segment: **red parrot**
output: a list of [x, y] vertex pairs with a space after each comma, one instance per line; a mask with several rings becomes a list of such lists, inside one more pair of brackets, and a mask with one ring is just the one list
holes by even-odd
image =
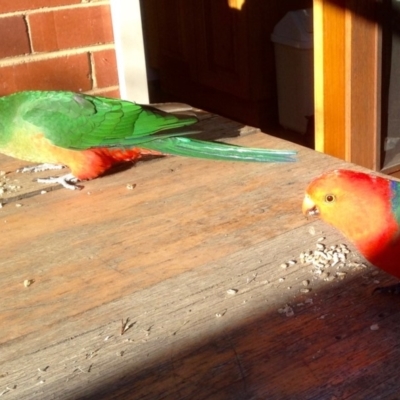
[[[314, 179], [307, 187], [302, 207], [302, 211], [306, 216], [317, 215], [323, 220], [341, 231], [357, 248], [364, 257], [375, 266], [400, 279], [400, 182], [378, 176], [356, 171], [340, 169], [325, 173]], [[400, 293], [400, 284], [384, 288], [376, 288], [380, 291]]]
[[221, 160], [265, 162], [286, 162], [295, 161], [295, 151], [246, 148], [227, 144], [189, 139], [184, 135], [193, 135], [196, 131], [184, 131], [178, 129], [197, 123], [197, 118], [189, 116], [177, 116], [162, 112], [154, 108], [122, 100], [61, 91], [24, 91], [0, 98], [0, 152], [10, 156], [33, 162], [44, 163], [42, 166], [25, 169], [33, 171], [58, 168], [67, 165], [72, 172], [60, 177], [37, 180], [43, 182], [57, 182], [70, 189], [77, 189], [75, 183], [81, 180], [95, 179], [116, 163], [137, 160], [144, 154], [154, 154], [161, 155], [170, 154], [191, 157]]

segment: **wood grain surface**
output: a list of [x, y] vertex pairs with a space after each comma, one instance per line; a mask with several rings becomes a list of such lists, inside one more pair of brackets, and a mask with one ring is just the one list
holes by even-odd
[[[84, 184], [82, 191], [69, 191], [32, 182], [33, 175], [14, 173], [24, 162], [0, 156], [0, 168], [8, 179], [21, 187], [11, 195], [4, 193], [0, 213], [1, 236], [0, 285], [0, 395], [6, 399], [388, 399], [398, 398], [400, 301], [396, 298], [370, 294], [375, 286], [394, 282], [393, 278], [367, 265], [341, 235], [318, 220], [307, 219], [300, 213], [304, 187], [318, 172], [337, 167], [356, 167], [320, 153], [301, 147], [216, 116], [200, 113], [200, 127], [212, 136], [238, 137], [224, 140], [246, 146], [298, 149], [299, 162], [289, 164], [265, 164], [218, 162], [169, 157], [143, 162]], [[330, 279], [319, 279], [310, 266], [300, 263], [300, 253], [315, 249], [317, 243], [329, 245], [346, 243], [352, 251], [340, 277], [332, 267]], [[297, 261], [285, 268], [280, 265], [291, 260]]]

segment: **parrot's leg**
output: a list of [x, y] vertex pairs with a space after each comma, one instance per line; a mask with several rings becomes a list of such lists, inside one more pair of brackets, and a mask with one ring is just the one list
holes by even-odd
[[384, 294], [392, 294], [399, 295], [400, 293], [400, 283], [396, 284], [382, 287], [378, 287], [374, 289], [373, 294], [377, 293]]
[[55, 183], [61, 184], [64, 188], [72, 190], [80, 190], [83, 188], [75, 184], [80, 180], [71, 173], [57, 177], [39, 178], [36, 181], [40, 183], [44, 183], [48, 184]]
[[65, 168], [65, 165], [47, 163], [43, 163], [35, 166], [24, 167], [17, 170], [17, 172], [23, 173], [30, 172], [40, 172], [48, 170], [57, 170]]

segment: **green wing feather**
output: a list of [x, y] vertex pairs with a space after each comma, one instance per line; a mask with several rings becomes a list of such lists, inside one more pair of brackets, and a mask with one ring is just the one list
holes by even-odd
[[124, 148], [138, 147], [155, 150], [168, 154], [210, 159], [265, 162], [282, 162], [295, 161], [295, 151], [259, 149], [246, 148], [213, 142], [205, 142], [184, 137], [198, 132], [179, 129], [193, 124], [197, 122], [196, 117], [178, 116], [162, 112], [153, 108], [122, 100], [60, 91], [27, 91], [18, 93], [0, 99], [4, 103], [8, 100], [8, 105], [13, 104], [17, 114], [14, 118], [34, 127], [56, 146], [72, 149], [83, 150], [97, 147]]
[[24, 103], [20, 114], [22, 119], [42, 129], [45, 135], [54, 145], [66, 148], [81, 150], [96, 147], [127, 147], [135, 144], [136, 140], [165, 130], [177, 128], [193, 124], [198, 120], [194, 117], [184, 117], [180, 118], [151, 108], [123, 100], [92, 96], [68, 92], [41, 92], [21, 92], [12, 96], [22, 95]]
[[219, 160], [224, 160], [260, 162], [289, 162], [296, 161], [295, 156], [296, 152], [283, 150], [274, 150], [236, 146], [229, 144], [202, 141], [183, 137], [170, 137], [162, 139], [157, 139], [150, 142], [146, 143], [146, 148], [157, 150], [164, 153], [182, 156], [208, 159]]

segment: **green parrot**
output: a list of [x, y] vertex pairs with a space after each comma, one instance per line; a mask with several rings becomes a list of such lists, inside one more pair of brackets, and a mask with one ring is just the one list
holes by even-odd
[[148, 154], [163, 155], [167, 154], [208, 159], [265, 162], [286, 162], [295, 161], [295, 151], [245, 148], [221, 143], [202, 141], [185, 137], [194, 133], [178, 129], [197, 123], [197, 118], [189, 116], [177, 116], [162, 112], [149, 106], [122, 100], [63, 91], [24, 91], [0, 98], [0, 152], [19, 159], [42, 164], [36, 167], [23, 168], [23, 172], [69, 167], [71, 172], [59, 177], [51, 177], [37, 181], [50, 183], [57, 182], [69, 189], [78, 189], [76, 182], [93, 179], [101, 175], [115, 164], [127, 161], [135, 161]]

